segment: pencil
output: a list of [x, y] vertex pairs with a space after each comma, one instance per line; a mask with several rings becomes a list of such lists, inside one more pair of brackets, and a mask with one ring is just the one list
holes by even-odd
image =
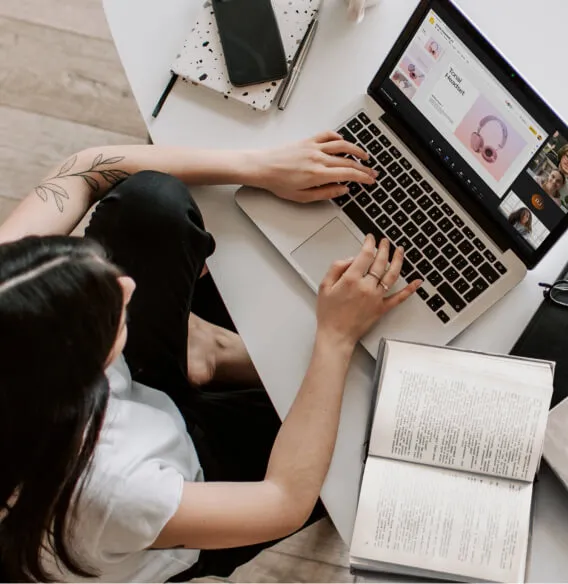
[[168, 96], [176, 82], [178, 78], [178, 74], [172, 74], [169, 82], [163, 92], [157, 104], [152, 113], [152, 118], [156, 118], [161, 110]]

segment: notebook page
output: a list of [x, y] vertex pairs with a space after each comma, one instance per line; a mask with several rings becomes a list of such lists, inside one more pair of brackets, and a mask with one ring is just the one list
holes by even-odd
[[375, 412], [369, 450], [374, 455], [532, 482], [539, 463], [552, 391], [552, 370], [549, 364], [518, 360], [391, 341], [387, 341], [380, 391]]

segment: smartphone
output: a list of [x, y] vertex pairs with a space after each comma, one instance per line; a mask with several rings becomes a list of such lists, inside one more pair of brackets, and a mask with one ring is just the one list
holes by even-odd
[[281, 79], [287, 75], [287, 62], [277, 21], [270, 0], [212, 0], [213, 7], [218, 27], [230, 81], [234, 86], [243, 86]]

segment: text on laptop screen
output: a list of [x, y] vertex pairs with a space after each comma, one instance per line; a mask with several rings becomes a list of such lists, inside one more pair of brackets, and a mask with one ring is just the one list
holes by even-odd
[[568, 139], [553, 128], [542, 127], [537, 120], [539, 111], [528, 112], [490, 70], [491, 64], [481, 62], [436, 11], [430, 10], [380, 89], [399, 110], [416, 122], [413, 126], [421, 137], [472, 194], [482, 201], [485, 206], [498, 216], [514, 238], [536, 250], [568, 212]]

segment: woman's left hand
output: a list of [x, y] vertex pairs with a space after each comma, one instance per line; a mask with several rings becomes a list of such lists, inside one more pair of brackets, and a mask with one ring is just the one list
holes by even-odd
[[350, 157], [344, 157], [345, 153], [361, 160], [368, 160], [368, 154], [357, 146], [344, 140], [338, 133], [329, 131], [298, 143], [274, 149], [258, 152], [259, 167], [252, 186], [260, 187], [270, 191], [281, 198], [299, 202], [309, 202], [337, 197], [348, 192], [348, 188], [342, 183], [355, 182], [370, 184], [375, 182], [376, 172]]

